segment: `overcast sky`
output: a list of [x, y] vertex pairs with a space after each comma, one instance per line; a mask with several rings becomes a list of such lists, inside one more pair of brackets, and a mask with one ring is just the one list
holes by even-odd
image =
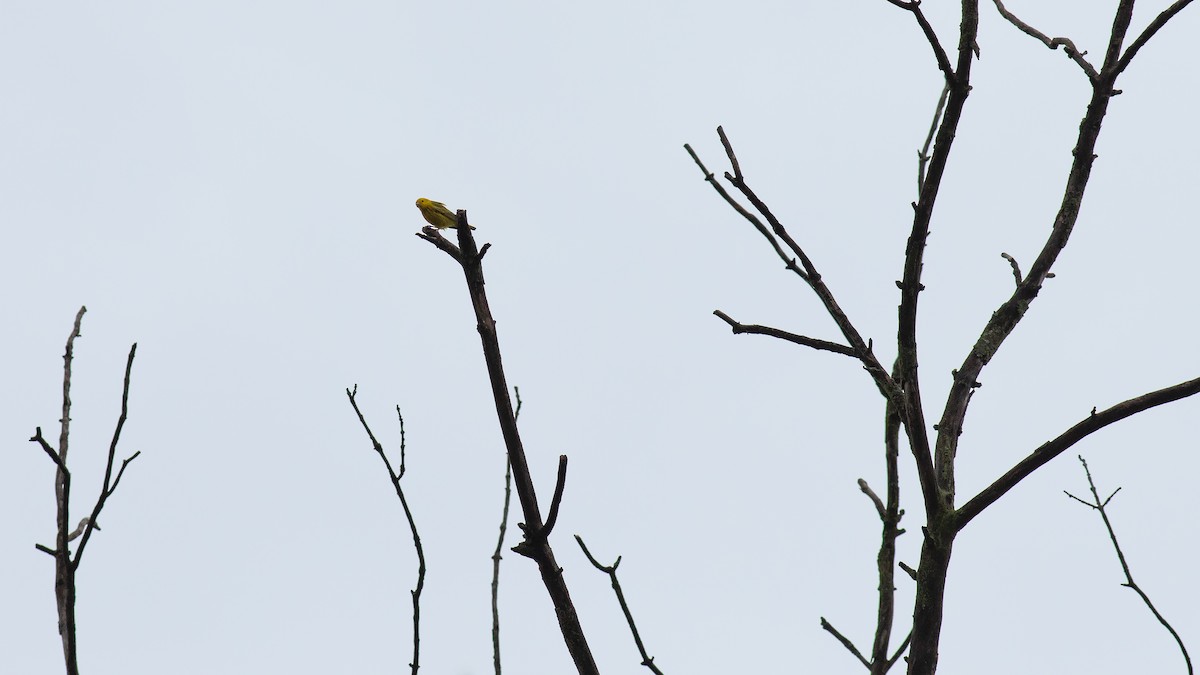
[[[817, 301], [750, 226], [720, 201], [681, 146], [688, 141], [718, 174], [727, 168], [714, 128], [725, 125], [749, 181], [802, 244], [882, 362], [892, 363], [903, 249], [916, 196], [916, 158], [942, 85], [913, 16], [881, 0], [847, 2], [110, 2], [0, 3], [0, 306], [5, 322], [0, 410], [0, 673], [61, 673], [51, 559], [33, 547], [54, 542], [53, 464], [29, 439], [37, 425], [57, 437], [64, 343], [79, 306], [89, 307], [76, 348], [71, 455], [76, 518], [90, 509], [101, 481], [129, 345], [139, 343], [121, 456], [141, 451], [105, 511], [77, 578], [82, 670], [130, 675], [398, 673], [409, 660], [415, 557], [398, 502], [344, 395], [351, 385], [381, 440], [397, 454], [396, 404], [407, 420], [408, 492], [429, 558], [421, 634], [425, 673], [491, 673], [489, 583], [505, 457], [461, 269], [414, 233], [424, 224], [412, 201], [425, 196], [466, 210], [490, 249], [484, 267], [510, 382], [522, 388], [524, 442], [545, 506], [559, 453], [572, 459], [562, 514], [552, 541], [603, 672], [644, 672], [606, 578], [589, 567], [569, 535], [579, 532], [602, 560], [624, 556], [620, 576], [649, 650], [666, 673], [858, 672], [861, 666], [818, 626], [822, 615], [867, 651], [875, 614], [877, 515], [854, 481], [882, 488], [882, 398], [852, 360], [730, 331], [711, 311], [829, 340], [839, 336]], [[959, 447], [959, 504], [1091, 410], [1198, 375], [1196, 298], [1199, 10], [1187, 9], [1142, 52], [1119, 83], [1076, 234], [1031, 311], [982, 376]], [[1124, 488], [1109, 509], [1137, 580], [1200, 653], [1195, 502], [1200, 398], [1153, 410], [1092, 436], [1023, 483], [964, 530], [954, 549], [940, 662], [944, 673], [1184, 672], [1176, 646], [1128, 588], [1099, 518], [1062, 494], [1087, 492], [1076, 454], [1085, 454], [1103, 491]], [[926, 253], [919, 333], [924, 399], [935, 420], [954, 369], [1014, 283], [1003, 251], [1029, 266], [1050, 229], [1090, 89], [1079, 67], [1012, 28], [983, 2], [981, 54]], [[505, 672], [552, 675], [573, 670], [533, 563], [509, 552], [501, 572]], [[1068, 35], [1098, 63], [1115, 3], [1011, 1], [1008, 8], [1050, 35]], [[901, 560], [916, 565], [922, 512], [906, 453]], [[956, 44], [957, 2], [924, 3], [946, 47]], [[913, 585], [900, 574], [895, 644], [908, 630]], [[1169, 3], [1143, 1], [1136, 31]]]

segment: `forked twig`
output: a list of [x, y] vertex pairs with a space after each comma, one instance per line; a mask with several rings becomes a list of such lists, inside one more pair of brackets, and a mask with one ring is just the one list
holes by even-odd
[[357, 403], [357, 384], [353, 389], [347, 388], [346, 393], [354, 411], [369, 439], [374, 450], [379, 456], [384, 464], [390, 480], [400, 502], [409, 526], [418, 560], [417, 584], [410, 594], [412, 599], [413, 617], [413, 655], [410, 663], [411, 675], [416, 675], [419, 669], [420, 641], [420, 597], [422, 593], [426, 574], [426, 565], [422, 544], [413, 515], [400, 482], [405, 473], [406, 440], [404, 422], [399, 406], [396, 406], [400, 430], [400, 451], [401, 455], [399, 472], [394, 469], [382, 445], [373, 433]]
[[599, 563], [592, 555], [579, 535], [575, 535], [576, 541], [591, 564], [598, 570], [608, 575], [620, 606], [624, 614], [634, 640], [642, 659], [641, 664], [647, 667], [656, 675], [664, 675], [654, 662], [654, 657], [649, 656], [647, 652], [629, 608], [617, 577], [617, 569], [621, 561], [620, 555], [611, 566], [605, 566]]
[[1119, 560], [1127, 581], [1121, 585], [1130, 588], [1136, 592], [1156, 618], [1172, 636], [1181, 650], [1189, 675], [1193, 675], [1194, 671], [1190, 657], [1182, 639], [1170, 624], [1155, 607], [1148, 596], [1133, 579], [1130, 568], [1117, 539], [1114, 529], [1105, 509], [1120, 488], [1113, 492], [1107, 499], [1101, 500], [1086, 461], [1080, 454], [1078, 457], [1084, 469], [1092, 497], [1092, 501], [1086, 501], [1064, 491], [1067, 496], [1076, 501], [1097, 511], [1101, 517]]

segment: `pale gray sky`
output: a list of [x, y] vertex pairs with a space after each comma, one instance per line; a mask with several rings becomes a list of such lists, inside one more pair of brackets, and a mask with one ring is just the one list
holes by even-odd
[[[53, 465], [27, 438], [58, 423], [63, 345], [79, 305], [90, 308], [76, 349], [72, 453], [77, 514], [89, 510], [100, 482], [129, 344], [139, 342], [123, 454], [139, 451], [81, 565], [78, 611], [81, 665], [86, 672], [134, 674], [393, 673], [408, 663], [415, 560], [397, 501], [343, 395], [354, 383], [376, 431], [396, 453], [395, 403], [408, 421], [408, 489], [430, 566], [423, 606], [422, 667], [451, 675], [491, 673], [488, 586], [505, 460], [461, 270], [414, 234], [424, 223], [411, 202], [422, 195], [468, 211], [489, 251], [485, 267], [509, 377], [526, 399], [520, 427], [546, 505], [559, 453], [572, 465], [554, 545], [603, 671], [643, 672], [606, 578], [590, 569], [569, 536], [579, 532], [602, 560], [624, 555], [621, 578], [649, 649], [666, 673], [855, 672], [861, 667], [817, 625], [822, 615], [866, 649], [874, 617], [878, 520], [855, 479], [882, 487], [882, 399], [853, 361], [751, 336], [733, 336], [711, 311], [832, 340], [837, 332], [811, 293], [778, 262], [760, 236], [717, 198], [681, 147], [690, 141], [714, 171], [726, 169], [714, 128], [724, 124], [752, 184], [810, 253], [851, 318], [890, 364], [903, 249], [915, 196], [916, 159], [942, 82], [913, 17], [882, 0], [835, 3], [235, 2], [116, 2], [0, 3], [0, 279], [4, 317], [0, 530], [0, 673], [60, 673], [51, 560], [33, 546], [53, 543]], [[1099, 144], [1099, 159], [1075, 236], [1033, 309], [984, 374], [959, 450], [960, 502], [1091, 410], [1197, 375], [1194, 252], [1197, 248], [1197, 13], [1189, 8], [1145, 49], [1122, 79]], [[1176, 646], [1127, 588], [1099, 519], [1061, 493], [1087, 490], [1075, 451], [1085, 453], [1102, 488], [1124, 487], [1111, 512], [1136, 577], [1197, 652], [1200, 648], [1194, 505], [1197, 399], [1151, 411], [1094, 435], [1021, 485], [971, 525], [956, 543], [941, 661], [943, 673], [1183, 672]], [[1089, 90], [1077, 66], [1010, 27], [984, 2], [981, 57], [926, 255], [920, 338], [926, 405], [939, 411], [950, 375], [1013, 283], [1002, 250], [1029, 265], [1050, 227]], [[508, 553], [501, 581], [506, 672], [545, 675], [572, 671], [533, 563]], [[1008, 2], [1028, 22], [1100, 55], [1113, 3]], [[921, 506], [909, 481], [900, 559], [916, 564]], [[955, 44], [957, 3], [925, 2], [946, 45]], [[912, 586], [901, 577], [896, 641], [907, 631]], [[1136, 14], [1138, 29], [1168, 2], [1158, 0]]]

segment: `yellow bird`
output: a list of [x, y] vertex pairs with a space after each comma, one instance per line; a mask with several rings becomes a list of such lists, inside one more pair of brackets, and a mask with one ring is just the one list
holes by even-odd
[[[455, 229], [457, 226], [457, 219], [456, 214], [447, 208], [443, 203], [424, 198], [418, 198], [415, 203], [425, 220], [439, 230], [449, 228]], [[477, 228], [469, 225], [469, 228], [473, 230]]]

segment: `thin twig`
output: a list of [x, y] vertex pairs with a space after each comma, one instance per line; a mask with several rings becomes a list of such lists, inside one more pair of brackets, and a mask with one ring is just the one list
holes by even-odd
[[[512, 493], [512, 468], [511, 461], [506, 457], [506, 467], [502, 515], [496, 547], [492, 555], [493, 569], [491, 588], [492, 632], [494, 671], [496, 675], [501, 675], [500, 638], [500, 623], [498, 599], [500, 568], [502, 557], [502, 551], [506, 533]], [[514, 414], [514, 422], [518, 421], [522, 406], [522, 402], [519, 392], [519, 387], [514, 387], [514, 395], [516, 402]]]
[[753, 225], [758, 232], [769, 242], [779, 257], [787, 263], [791, 263], [786, 267], [805, 279], [805, 273], [794, 265], [794, 261], [784, 252], [778, 241], [764, 223], [756, 216], [734, 199], [721, 183], [715, 179], [714, 174], [709, 171], [689, 144], [685, 144], [684, 147], [705, 176], [705, 181], [709, 183], [720, 196], [737, 212]]
[[891, 4], [911, 12], [918, 22], [926, 38], [934, 52], [939, 68], [948, 82], [954, 81], [956, 76], [947, 54], [941, 45], [931, 25], [926, 18], [920, 8], [921, 0], [888, 0]]
[[[874, 355], [868, 342], [864, 340], [839, 305], [812, 262], [766, 205], [746, 183], [732, 145], [723, 128], [719, 126], [717, 132], [734, 172], [726, 172], [725, 177], [747, 198], [770, 225], [769, 231], [758, 218], [748, 214], [722, 190], [717, 191], [730, 203], [740, 210], [771, 243], [778, 256], [784, 261], [785, 267], [800, 276], [817, 296], [846, 339], [854, 357], [860, 360], [881, 393], [887, 398], [896, 398], [900, 396], [900, 391]], [[707, 181], [716, 186], [710, 174], [689, 146], [685, 146], [705, 174]], [[780, 239], [796, 257], [789, 257], [779, 245]], [[825, 348], [835, 343], [823, 343]], [[805, 346], [816, 346], [817, 341]], [[830, 351], [845, 352], [835, 348]], [[782, 332], [775, 337], [784, 337]]]
[[642, 660], [641, 664], [647, 667], [656, 675], [664, 675], [654, 662], [654, 658], [649, 656], [640, 635], [622, 590], [616, 573], [621, 560], [620, 555], [611, 566], [601, 565], [592, 555], [579, 535], [575, 535], [576, 541], [591, 564], [598, 570], [608, 575], [620, 606], [623, 612]]
[[542, 531], [541, 536], [548, 537], [551, 533], [556, 523], [563, 495], [567, 473], [568, 459], [567, 455], [560, 455], [559, 459], [556, 484], [547, 518]]
[[734, 320], [721, 310], [716, 310], [712, 313], [729, 324], [734, 334], [753, 334], [766, 335], [818, 350], [828, 351], [848, 356], [857, 359], [858, 356], [851, 347], [832, 342], [791, 333], [775, 328], [753, 324], [742, 324]]
[[346, 393], [354, 411], [371, 442], [373, 448], [383, 461], [390, 480], [400, 502], [409, 526], [418, 560], [418, 570], [416, 586], [410, 593], [412, 599], [413, 615], [413, 655], [410, 663], [411, 675], [416, 675], [419, 669], [420, 641], [420, 598], [426, 577], [426, 566], [423, 547], [414, 518], [401, 485], [403, 475], [406, 450], [406, 443], [404, 421], [398, 405], [396, 408], [399, 422], [401, 443], [401, 470], [398, 474], [394, 469], [382, 445], [375, 437], [357, 403], [357, 384], [353, 389], [347, 388]]
[[836, 639], [867, 668], [871, 669], [871, 664], [855, 646], [850, 640], [843, 635], [835, 628], [822, 616], [820, 620], [821, 627], [832, 635]]
[[892, 668], [908, 648], [912, 637], [911, 628], [908, 634], [897, 649], [893, 656], [888, 660], [887, 669]]
[[1117, 539], [1114, 529], [1106, 511], [1106, 506], [1116, 493], [1116, 491], [1106, 499], [1101, 501], [1087, 463], [1083, 456], [1079, 455], [1079, 459], [1084, 468], [1093, 501], [1087, 502], [1067, 492], [1069, 497], [1099, 512], [1113, 545], [1126, 578], [1127, 582], [1122, 585], [1135, 591], [1160, 623], [1171, 635], [1175, 640], [1181, 651], [1186, 664], [1189, 675], [1193, 675], [1194, 671], [1190, 657], [1182, 639], [1176, 631], [1155, 607], [1148, 596], [1133, 579], [1130, 568]]
[[930, 159], [930, 149], [943, 114], [950, 87], [948, 83], [943, 86], [926, 139], [922, 147], [918, 152], [918, 197], [922, 191], [924, 186], [926, 167]]

